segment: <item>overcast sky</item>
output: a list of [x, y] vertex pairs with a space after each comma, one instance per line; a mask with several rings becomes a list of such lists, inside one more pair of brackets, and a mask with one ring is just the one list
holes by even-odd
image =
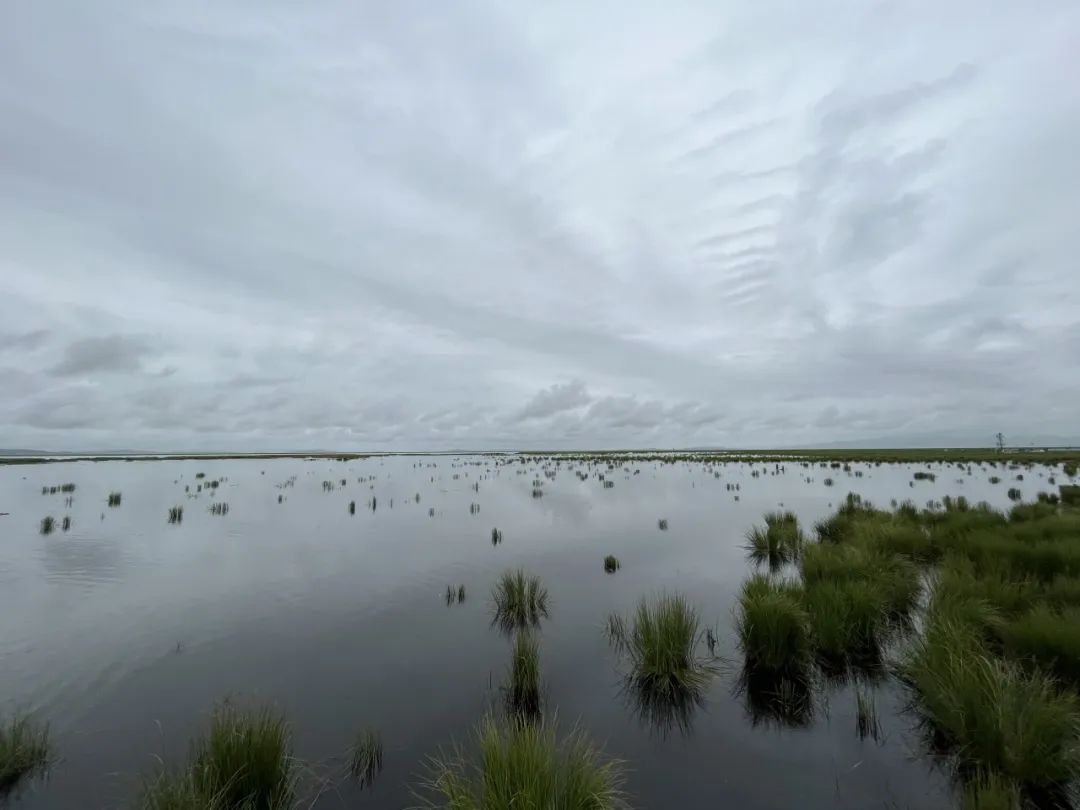
[[778, 446], [866, 440], [988, 442], [999, 428], [1013, 441], [1080, 441], [1080, 3], [1074, 2], [552, 2], [191, 2], [6, 0], [0, 17], [0, 446], [57, 449], [410, 449], [461, 447]]

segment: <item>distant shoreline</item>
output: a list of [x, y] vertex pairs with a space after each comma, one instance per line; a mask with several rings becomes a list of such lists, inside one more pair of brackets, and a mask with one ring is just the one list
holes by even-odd
[[292, 452], [180, 453], [54, 454], [0, 455], [0, 465], [20, 465], [70, 462], [145, 461], [297, 459], [347, 461], [386, 457], [435, 456], [477, 456], [537, 458], [541, 457], [562, 460], [602, 460], [610, 462], [651, 461], [673, 462], [680, 461], [704, 463], [774, 462], [937, 463], [1028, 463], [1051, 464], [1080, 462], [1080, 448], [1040, 447], [1035, 448], [1005, 448], [1002, 452], [992, 448], [892, 448], [870, 449], [670, 450], [616, 450], [604, 451], [582, 450], [539, 451], [531, 450], [356, 452]]

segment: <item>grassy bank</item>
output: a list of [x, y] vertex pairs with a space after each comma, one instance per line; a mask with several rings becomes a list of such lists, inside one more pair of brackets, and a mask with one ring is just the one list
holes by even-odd
[[850, 495], [835, 513], [816, 524], [815, 535], [781, 572], [754, 575], [745, 582], [739, 604], [737, 627], [747, 670], [759, 677], [818, 668], [824, 672], [868, 663], [889, 666], [909, 689], [931, 753], [951, 760], [965, 788], [965, 801], [999, 795], [1063, 795], [1080, 775], [1080, 512], [1046, 494], [1034, 503], [1017, 505], [1006, 513], [958, 497], [919, 511], [909, 502], [884, 511]]

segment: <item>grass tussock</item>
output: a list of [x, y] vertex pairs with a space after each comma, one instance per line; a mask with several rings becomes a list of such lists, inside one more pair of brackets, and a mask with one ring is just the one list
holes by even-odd
[[803, 605], [801, 586], [793, 583], [772, 580], [766, 576], [754, 575], [745, 583], [741, 592], [736, 623], [736, 632], [748, 666], [757, 670], [775, 672], [797, 669], [806, 662], [812, 649], [810, 619]]
[[383, 744], [381, 736], [376, 730], [366, 729], [359, 732], [349, 752], [349, 775], [358, 782], [361, 787], [370, 787], [373, 783], [376, 776], [381, 772], [383, 765]]
[[629, 678], [636, 690], [662, 699], [677, 700], [688, 694], [701, 691], [712, 675], [712, 666], [698, 655], [698, 645], [704, 638], [704, 630], [698, 613], [681, 594], [665, 594], [652, 601], [642, 598], [628, 623], [620, 618], [609, 619], [608, 632], [629, 660], [631, 667]]
[[121, 505], [122, 497], [122, 492], [112, 492], [108, 494], [107, 501], [107, 505], [110, 507], [118, 507]]
[[563, 810], [621, 810], [628, 807], [622, 788], [624, 780], [622, 764], [603, 755], [580, 730], [560, 738], [552, 721], [528, 723], [512, 719], [501, 723], [489, 717], [481, 722], [468, 752], [461, 746], [430, 759], [427, 775], [416, 793], [423, 807], [459, 810], [504, 810], [508, 808], [547, 808]]
[[36, 723], [26, 715], [15, 714], [5, 720], [0, 720], [0, 796], [13, 788], [24, 779], [45, 771], [52, 760], [52, 753], [47, 726]]
[[40, 533], [43, 535], [49, 535], [55, 530], [56, 520], [51, 516], [45, 516], [40, 523]]
[[755, 526], [748, 531], [746, 537], [746, 545], [750, 558], [757, 563], [767, 563], [771, 569], [775, 569], [786, 563], [794, 561], [799, 557], [804, 541], [803, 534], [794, 513], [788, 512], [771, 512], [765, 515], [765, 527]]
[[621, 566], [620, 562], [613, 554], [605, 556], [603, 564], [605, 572], [611, 574], [619, 570]]
[[289, 726], [281, 716], [268, 709], [245, 711], [224, 702], [214, 710], [208, 732], [194, 741], [187, 769], [180, 771], [162, 772], [144, 783], [138, 806], [146, 810], [284, 810], [293, 806], [299, 769], [292, 753]]
[[169, 509], [168, 514], [168, 523], [173, 524], [181, 523], [183, 519], [183, 506], [174, 506]]
[[495, 610], [495, 622], [507, 630], [527, 628], [538, 626], [541, 619], [548, 617], [548, 593], [538, 576], [526, 574], [524, 569], [507, 570], [497, 582], [492, 592], [492, 597]]
[[970, 770], [986, 769], [1028, 787], [1047, 789], [1065, 785], [1080, 774], [1080, 746], [1076, 743], [1080, 725], [1080, 700], [1075, 693], [1062, 689], [1055, 679], [1040, 671], [1028, 671], [1019, 664], [988, 653], [971, 629], [942, 618], [931, 622], [924, 636], [915, 643], [902, 665], [903, 676], [915, 691], [918, 708], [927, 724], [963, 767]]

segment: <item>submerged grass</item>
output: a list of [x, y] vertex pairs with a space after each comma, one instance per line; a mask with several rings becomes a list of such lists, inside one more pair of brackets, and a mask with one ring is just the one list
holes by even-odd
[[513, 719], [501, 723], [488, 716], [479, 725], [471, 752], [459, 747], [430, 760], [427, 775], [416, 794], [424, 807], [458, 810], [505, 810], [511, 808], [538, 810], [620, 810], [627, 807], [622, 787], [624, 781], [622, 764], [603, 755], [580, 730], [559, 739], [553, 721], [523, 722]]
[[877, 714], [876, 706], [873, 696], [869, 691], [857, 687], [855, 692], [856, 700], [856, 733], [859, 739], [871, 738], [875, 741], [879, 741], [881, 732]]
[[48, 727], [34, 722], [25, 714], [13, 714], [10, 718], [0, 721], [0, 796], [13, 788], [23, 779], [46, 770], [52, 759]]
[[538, 626], [541, 619], [548, 616], [548, 593], [538, 576], [526, 574], [521, 568], [504, 572], [494, 587], [492, 594], [495, 610], [495, 622], [507, 630], [525, 628]]
[[353, 745], [350, 750], [349, 773], [362, 787], [370, 787], [383, 766], [383, 744], [381, 736], [376, 730], [366, 729], [359, 732]]

